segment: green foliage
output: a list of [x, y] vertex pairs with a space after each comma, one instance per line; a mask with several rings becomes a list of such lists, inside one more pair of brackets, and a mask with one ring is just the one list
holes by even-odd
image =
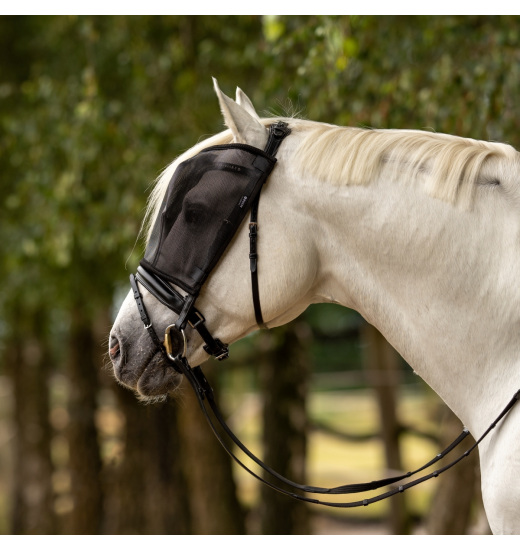
[[[199, 68], [192, 60], [211, 66], [218, 24], [199, 42], [193, 34], [200, 23], [197, 18], [115, 17], [25, 17], [0, 19], [1, 30], [11, 36], [17, 56], [3, 59], [5, 79], [0, 86], [6, 104], [1, 112], [3, 188], [1, 232], [4, 238], [2, 276], [10, 285], [5, 300], [40, 301], [54, 304], [61, 296], [63, 308], [72, 300], [98, 306], [109, 301], [116, 281], [123, 278], [125, 261], [134, 266], [141, 253], [140, 246], [134, 247], [140, 225], [148, 188], [163, 167], [204, 133], [218, 131], [218, 110], [212, 94], [209, 70]], [[229, 40], [239, 41], [233, 26], [229, 25]], [[25, 44], [11, 32], [14, 25]], [[208, 73], [202, 89], [199, 76]]]
[[[210, 79], [213, 75], [230, 96], [238, 85], [251, 97], [260, 114], [289, 114], [341, 125], [426, 129], [518, 144], [516, 129], [520, 116], [517, 95], [520, 67], [520, 18], [515, 16], [48, 16], [0, 17], [0, 347], [9, 335], [23, 335], [26, 319], [50, 319], [42, 337], [51, 339], [54, 350], [68, 338], [72, 310], [89, 321], [110, 307], [117, 289], [127, 289], [128, 273], [133, 270], [142, 254], [142, 244], [137, 239], [150, 186], [166, 165], [198, 140], [222, 130], [222, 121]], [[357, 340], [344, 338], [355, 333], [360, 320], [354, 313], [331, 306], [312, 306], [303, 317], [315, 339], [312, 359], [317, 370], [347, 370], [362, 360]], [[249, 358], [258, 343], [257, 334], [239, 343], [234, 358]], [[63, 353], [54, 355], [52, 372], [62, 369]]]
[[22, 303], [64, 307], [74, 299], [94, 309], [110, 302], [116, 284], [124, 281], [142, 253], [141, 243], [136, 243], [149, 186], [171, 160], [202, 137], [220, 131], [222, 124], [210, 78], [216, 76], [224, 90], [231, 94], [237, 84], [249, 93], [261, 112], [297, 112], [308, 118], [359, 126], [423, 128], [515, 143], [518, 112], [516, 93], [519, 76], [519, 17], [507, 16], [81, 16], [0, 17], [1, 70], [0, 75], [0, 134], [2, 186], [0, 232], [2, 247], [0, 303]]
[[518, 114], [515, 105], [516, 84], [518, 80], [518, 16], [280, 16], [265, 22], [266, 34], [271, 45], [272, 61], [266, 68], [262, 84], [271, 90], [272, 83], [289, 93], [291, 100], [306, 107], [304, 114], [310, 118], [354, 126], [426, 128], [483, 139], [506, 140], [513, 138], [514, 121]]

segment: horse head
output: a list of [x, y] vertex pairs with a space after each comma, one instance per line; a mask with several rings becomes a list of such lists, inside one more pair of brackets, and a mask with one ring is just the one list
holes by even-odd
[[[304, 217], [299, 199], [288, 192], [291, 168], [286, 160], [290, 154], [293, 136], [289, 135], [278, 152], [276, 164], [262, 188], [258, 214], [257, 249], [257, 276], [263, 321], [269, 327], [285, 324], [301, 313], [309, 304], [317, 264], [312, 261], [315, 251], [310, 226], [307, 231], [302, 223]], [[202, 286], [196, 292], [196, 309], [213, 341], [230, 345], [258, 328], [252, 297], [250, 263], [250, 229], [246, 215]], [[109, 352], [117, 380], [136, 391], [142, 399], [156, 399], [173, 392], [181, 379], [167, 356], [154, 342], [143, 325], [142, 317], [136, 304], [135, 290], [129, 292], [120, 309], [110, 334]], [[215, 80], [214, 85], [225, 123], [229, 129], [195, 146], [170, 165], [159, 180], [150, 199], [148, 249], [152, 246], [154, 224], [164, 213], [164, 196], [175, 194], [175, 183], [170, 183], [173, 175], [190, 159], [209, 148], [218, 148], [233, 143], [263, 150], [269, 138], [268, 128], [274, 121], [269, 119], [261, 120], [248, 97], [238, 88], [235, 101], [223, 94]], [[172, 244], [174, 252], [162, 251], [173, 262], [182, 262], [181, 256], [186, 257], [198, 250], [200, 258], [207, 253], [203, 234], [213, 231], [207, 221], [218, 206], [218, 197], [206, 196], [204, 200], [193, 200], [193, 191], [176, 200], [179, 219], [197, 226], [179, 247]], [[138, 274], [137, 288], [153, 329], [161, 341], [166, 330], [178, 321], [179, 316], [159, 298]], [[179, 331], [171, 331], [171, 356], [183, 353], [191, 365], [199, 365], [210, 357], [204, 341], [195, 326], [199, 318], [195, 316], [195, 322], [187, 323], [181, 337]], [[167, 284], [182, 297], [186, 297], [186, 289], [173, 278]], [[183, 269], [179, 264], [173, 270]]]

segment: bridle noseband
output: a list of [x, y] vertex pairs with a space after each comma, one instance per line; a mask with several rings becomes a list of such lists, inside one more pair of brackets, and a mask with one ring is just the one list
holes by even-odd
[[[172, 338], [182, 336], [182, 356], [185, 357], [186, 343], [185, 328], [187, 323], [199, 333], [204, 342], [203, 348], [208, 354], [213, 356], [220, 361], [226, 359], [229, 355], [229, 349], [227, 344], [222, 343], [220, 339], [213, 337], [205, 325], [205, 318], [193, 305], [193, 300], [188, 301], [189, 309], [186, 305], [185, 299], [177, 291], [158, 276], [149, 272], [139, 266], [136, 275], [130, 274], [130, 282], [141, 319], [152, 340], [156, 346], [167, 358], [178, 372], [182, 372], [177, 365], [178, 357], [173, 354], [174, 347], [172, 343]], [[160, 340], [155, 330], [148, 314], [138, 286], [138, 282], [142, 285], [162, 303], [175, 312], [180, 314], [184, 311], [184, 321], [175, 323], [168, 326], [165, 332], [164, 344]]]
[[[416, 470], [397, 476], [376, 481], [327, 488], [298, 484], [282, 476], [258, 459], [235, 435], [227, 424], [215, 401], [213, 391], [200, 366], [192, 368], [186, 358], [187, 341], [185, 331], [187, 325], [198, 332], [204, 342], [203, 350], [219, 360], [225, 360], [229, 355], [228, 346], [212, 336], [205, 324], [205, 318], [194, 305], [198, 292], [188, 293], [183, 296], [166, 280], [156, 270], [152, 271], [141, 264], [135, 274], [130, 275], [130, 282], [141, 319], [151, 339], [175, 370], [187, 378], [195, 393], [202, 411], [219, 442], [234, 461], [259, 481], [285, 495], [298, 500], [336, 508], [350, 508], [364, 506], [383, 500], [441, 474], [468, 456], [511, 409], [520, 398], [520, 389], [513, 397], [475, 444], [447, 465], [419, 478], [404, 484], [395, 485], [415, 475], [438, 462], [459, 445], [470, 434], [466, 427], [452, 443], [430, 461]], [[256, 321], [259, 327], [266, 328], [261, 309], [258, 284], [258, 259], [257, 248], [258, 212], [260, 188], [251, 201], [249, 231], [250, 249], [249, 253], [253, 304]], [[155, 331], [145, 306], [138, 283], [142, 285], [163, 304], [178, 314], [178, 320], [166, 328], [163, 343]], [[221, 434], [206, 407], [207, 402], [214, 418], [228, 438], [250, 459], [276, 480], [291, 488], [287, 489], [259, 476], [239, 460]], [[337, 495], [352, 494], [376, 490], [386, 486], [395, 486], [389, 490], [371, 498], [350, 502], [330, 502], [307, 497], [300, 493]], [[267, 145], [263, 152], [274, 165], [274, 156], [290, 130], [286, 123], [279, 121], [270, 127]], [[255, 162], [257, 168], [263, 169], [266, 175], [264, 179], [254, 184], [261, 187], [272, 169], [260, 157]], [[239, 170], [231, 165], [223, 168], [227, 170]], [[250, 153], [254, 148], [244, 146]], [[249, 195], [244, 195], [241, 200], [246, 199]], [[174, 349], [182, 350], [175, 354]]]

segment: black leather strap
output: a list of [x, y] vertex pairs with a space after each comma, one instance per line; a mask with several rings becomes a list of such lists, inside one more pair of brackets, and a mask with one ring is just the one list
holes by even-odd
[[256, 323], [260, 328], [264, 329], [268, 328], [263, 319], [261, 308], [259, 295], [258, 272], [257, 235], [257, 230], [258, 226], [257, 221], [257, 217], [259, 201], [259, 195], [258, 195], [252, 205], [250, 219], [249, 229], [250, 251], [249, 256], [250, 262], [252, 297]]
[[227, 424], [214, 399], [213, 391], [200, 366], [192, 369], [184, 358], [178, 358], [177, 367], [183, 372], [190, 383], [197, 397], [202, 411], [219, 442], [232, 459], [256, 479], [275, 490], [294, 499], [330, 507], [343, 508], [351, 508], [365, 506], [383, 500], [439, 475], [455, 465], [470, 454], [497, 424], [512, 408], [520, 398], [520, 390], [518, 390], [510, 401], [476, 443], [461, 455], [445, 466], [417, 479], [401, 485], [371, 498], [350, 502], [332, 502], [315, 499], [287, 490], [261, 477], [240, 461], [230, 448], [216, 428], [205, 405], [207, 401], [215, 418], [230, 439], [252, 460], [261, 468], [275, 478], [290, 487], [306, 493], [323, 494], [352, 494], [370, 491], [386, 486], [393, 485], [422, 471], [438, 462], [458, 446], [469, 434], [467, 428], [447, 447], [430, 461], [416, 470], [397, 476], [371, 482], [345, 485], [332, 488], [326, 488], [304, 485], [292, 482], [267, 466], [250, 451], [245, 446], [234, 434]]
[[[251, 208], [249, 229], [250, 249], [249, 257], [250, 261], [252, 296], [256, 322], [259, 327], [264, 329], [268, 328], [263, 319], [260, 302], [258, 278], [258, 259], [257, 246], [258, 224], [258, 213], [260, 194], [259, 192], [252, 204]], [[291, 132], [289, 125], [281, 120], [269, 127], [269, 137], [264, 152], [274, 157], [282, 142]]]
[[275, 156], [282, 142], [291, 132], [291, 130], [286, 122], [282, 121], [278, 121], [269, 127], [269, 134], [267, 143], [264, 152], [271, 156]]
[[130, 282], [134, 297], [140, 316], [145, 328], [149, 334], [152, 340], [160, 351], [167, 357], [165, 349], [162, 343], [158, 337], [153, 327], [152, 323], [150, 319], [143, 301], [142, 296], [139, 290], [137, 282], [137, 278], [132, 273], [130, 276]]

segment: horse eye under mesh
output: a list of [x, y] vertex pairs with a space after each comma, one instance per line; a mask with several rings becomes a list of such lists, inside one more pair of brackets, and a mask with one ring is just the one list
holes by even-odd
[[192, 295], [196, 295], [234, 235], [256, 196], [275, 165], [276, 159], [256, 148], [239, 143], [223, 146], [216, 146], [204, 150], [194, 157], [179, 165], [170, 182], [148, 244], [141, 265], [164, 279], [173, 283]]

